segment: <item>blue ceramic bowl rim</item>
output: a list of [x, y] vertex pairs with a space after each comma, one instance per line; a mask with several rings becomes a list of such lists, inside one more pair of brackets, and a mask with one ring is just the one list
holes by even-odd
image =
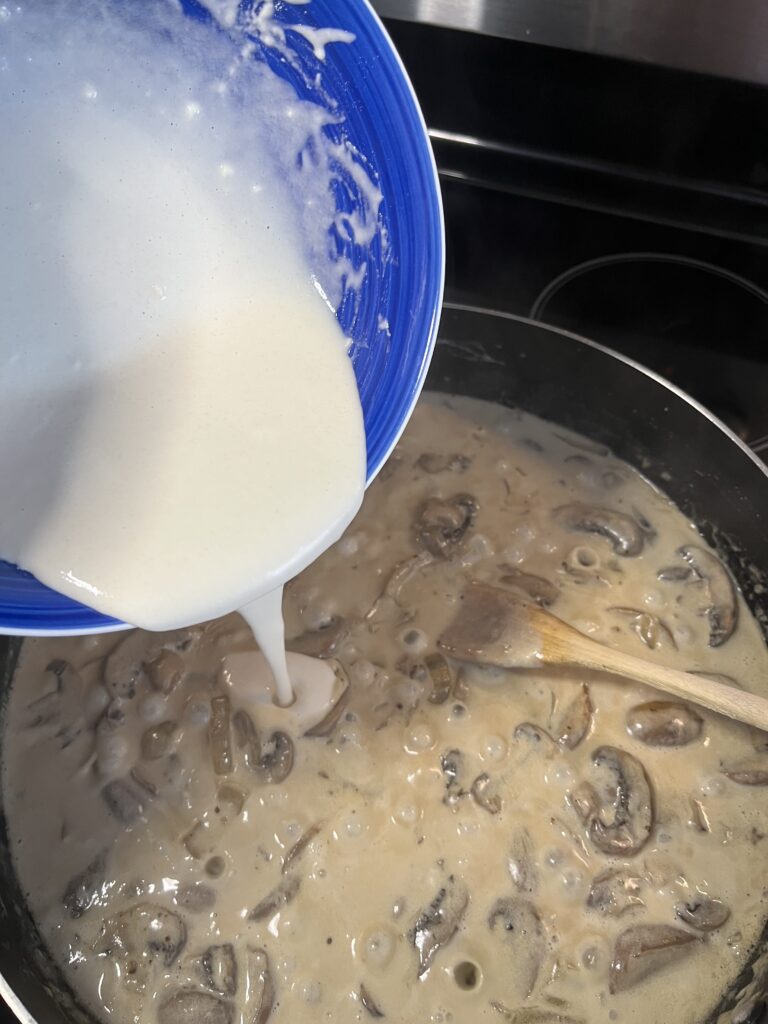
[[[424, 198], [428, 207], [423, 217], [429, 233], [425, 247], [432, 257], [425, 286], [426, 303], [418, 318], [423, 322], [425, 340], [417, 373], [408, 383], [407, 400], [399, 404], [396, 417], [388, 424], [388, 440], [368, 463], [366, 486], [375, 478], [396, 445], [411, 415], [423, 388], [437, 338], [444, 291], [446, 257], [442, 198], [438, 172], [425, 120], [407, 71], [385, 27], [369, 0], [353, 0], [361, 26], [366, 19], [378, 32], [378, 41], [396, 71], [392, 76], [392, 85], [398, 87], [412, 124], [418, 129], [412, 141], [418, 164], [417, 172], [429, 180], [431, 186]], [[51, 606], [47, 608], [22, 606], [16, 607], [4, 603], [0, 589], [0, 613], [5, 621], [0, 622], [0, 635], [49, 636], [71, 636], [123, 631], [132, 627], [54, 592], [35, 581], [37, 593], [50, 595]], [[60, 626], [43, 626], [36, 624], [48, 617], [71, 618], [73, 622]]]

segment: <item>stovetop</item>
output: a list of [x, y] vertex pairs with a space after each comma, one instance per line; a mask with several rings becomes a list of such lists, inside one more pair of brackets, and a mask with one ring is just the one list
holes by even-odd
[[447, 236], [446, 298], [523, 315], [582, 334], [626, 354], [669, 378], [722, 417], [737, 433], [755, 445], [768, 435], [768, 152], [763, 134], [750, 127], [767, 123], [768, 91], [760, 86], [411, 23], [386, 22], [411, 75], [431, 133], [443, 188]]

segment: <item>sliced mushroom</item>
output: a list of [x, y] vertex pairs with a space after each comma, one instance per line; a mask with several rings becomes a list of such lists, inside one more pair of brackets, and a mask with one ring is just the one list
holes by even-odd
[[374, 632], [384, 624], [396, 624], [406, 620], [408, 615], [400, 603], [403, 588], [420, 570], [433, 563], [433, 557], [429, 552], [425, 551], [405, 559], [395, 565], [383, 590], [365, 617], [368, 627]]
[[50, 682], [51, 688], [42, 696], [31, 702], [27, 709], [30, 714], [27, 725], [30, 728], [44, 728], [49, 729], [62, 750], [70, 746], [82, 733], [86, 724], [83, 708], [84, 689], [81, 674], [69, 663], [62, 659], [53, 659], [46, 668], [46, 680]]
[[300, 837], [296, 842], [287, 852], [284, 858], [281, 870], [285, 875], [291, 866], [301, 855], [312, 841], [321, 831], [323, 826], [322, 822], [318, 822], [309, 827]]
[[606, 813], [611, 813], [609, 809], [600, 806], [596, 793], [592, 790], [592, 801], [573, 800], [573, 805], [586, 824], [589, 838], [595, 847], [606, 854], [621, 856], [629, 856], [638, 852], [649, 838], [653, 822], [653, 810], [650, 784], [641, 762], [625, 751], [611, 746], [602, 746], [593, 751], [592, 760], [595, 767], [607, 769], [614, 777], [614, 795], [611, 820], [605, 820]]
[[433, 557], [444, 559], [450, 558], [459, 549], [467, 532], [473, 524], [477, 514], [478, 508], [476, 501], [472, 496], [465, 494], [458, 494], [448, 499], [430, 498], [420, 507], [414, 526], [417, 540]]
[[183, 658], [175, 651], [163, 649], [150, 661], [146, 665], [146, 672], [151, 685], [156, 691], [166, 695], [170, 694], [182, 680], [185, 670], [185, 664]]
[[371, 1017], [376, 1018], [382, 1018], [385, 1016], [363, 983], [359, 989], [359, 995], [361, 1003]]
[[174, 897], [175, 903], [182, 908], [193, 913], [203, 913], [212, 909], [216, 901], [216, 893], [211, 887], [203, 883], [192, 883], [179, 886]]
[[229, 698], [225, 695], [218, 695], [210, 699], [211, 713], [209, 724], [209, 738], [214, 771], [218, 775], [229, 774], [233, 769], [233, 763], [230, 730], [230, 705]]
[[207, 986], [220, 994], [231, 997], [237, 993], [237, 963], [233, 945], [228, 943], [226, 944], [209, 946], [201, 957], [201, 964]]
[[768, 785], [768, 767], [757, 765], [744, 764], [742, 765], [722, 768], [721, 770], [724, 775], [732, 781], [740, 785], [753, 786], [764, 786]]
[[482, 773], [473, 782], [470, 789], [470, 793], [474, 801], [481, 807], [489, 813], [493, 815], [499, 814], [503, 806], [501, 796], [497, 793], [493, 792], [493, 781], [487, 773]]
[[99, 904], [105, 885], [105, 876], [106, 854], [101, 852], [77, 875], [68, 884], [63, 896], [63, 904], [68, 916], [75, 919], [80, 917], [93, 906]]
[[186, 944], [187, 932], [183, 919], [173, 911], [149, 902], [138, 904], [106, 921], [103, 926], [102, 943], [107, 953], [147, 966], [157, 959], [167, 968], [174, 964]]
[[705, 585], [708, 597], [706, 612], [710, 629], [709, 646], [714, 647], [722, 646], [732, 635], [737, 625], [738, 607], [735, 585], [727, 569], [711, 551], [695, 545], [688, 545], [680, 549], [679, 553], [691, 567], [697, 576]]
[[415, 467], [429, 474], [435, 474], [448, 471], [453, 472], [463, 472], [468, 468], [472, 461], [471, 457], [459, 453], [445, 454], [440, 454], [429, 452], [425, 452], [418, 457], [415, 463]]
[[620, 606], [613, 606], [606, 609], [610, 612], [617, 613], [628, 619], [630, 628], [646, 647], [653, 651], [660, 648], [664, 642], [670, 645], [673, 649], [677, 649], [677, 644], [670, 629], [659, 617], [644, 610]]
[[263, 920], [271, 917], [294, 899], [300, 887], [300, 879], [294, 875], [288, 875], [248, 913], [248, 920]]
[[545, 578], [525, 572], [509, 565], [500, 566], [504, 573], [499, 578], [499, 583], [505, 586], [512, 587], [520, 591], [541, 606], [546, 607], [554, 603], [559, 595], [559, 590], [557, 586]]
[[432, 684], [432, 688], [427, 699], [431, 704], [441, 704], [448, 700], [453, 690], [454, 681], [451, 670], [445, 658], [439, 653], [432, 653], [423, 660]]
[[540, 917], [533, 904], [524, 897], [501, 898], [493, 905], [488, 918], [488, 925], [491, 930], [500, 934], [508, 951], [511, 968], [511, 976], [508, 980], [513, 987], [518, 998], [527, 998], [534, 988], [546, 951], [546, 937]]
[[101, 790], [101, 794], [111, 814], [122, 824], [127, 826], [132, 824], [143, 814], [143, 801], [131, 786], [126, 779], [116, 779], [106, 784]]
[[235, 1014], [233, 1004], [209, 993], [192, 989], [181, 989], [174, 993], [160, 1004], [158, 1011], [158, 1024], [233, 1024]]
[[327, 737], [334, 731], [349, 701], [351, 694], [350, 682], [345, 670], [339, 661], [335, 661], [332, 663], [335, 676], [331, 707], [319, 721], [304, 732], [304, 737]]
[[175, 721], [167, 720], [145, 729], [141, 739], [141, 756], [146, 760], [157, 760], [163, 757], [168, 752], [173, 737], [177, 730]]
[[233, 717], [232, 722], [237, 748], [242, 750], [245, 763], [250, 770], [255, 772], [259, 771], [261, 756], [261, 746], [257, 730], [251, 716], [244, 709], [238, 709]]
[[703, 724], [703, 718], [689, 706], [671, 701], [655, 700], [635, 706], [628, 711], [626, 719], [627, 731], [636, 739], [650, 746], [657, 747], [675, 747], [689, 744], [700, 736]]
[[315, 658], [326, 659], [335, 655], [338, 649], [349, 634], [349, 627], [346, 621], [340, 617], [334, 616], [318, 629], [308, 631], [296, 637], [286, 641], [286, 650]]
[[265, 949], [258, 947], [249, 946], [247, 950], [247, 965], [248, 981], [247, 985], [246, 1014], [241, 1024], [265, 1024], [270, 1016], [275, 1002], [275, 990], [269, 958]]
[[490, 1005], [511, 1024], [584, 1024], [583, 1018], [575, 1018], [558, 1010], [535, 1007], [524, 1007], [512, 1010], [497, 1001], [492, 1001]]
[[508, 668], [531, 663], [535, 660], [540, 644], [536, 631], [529, 627], [524, 612], [526, 603], [511, 591], [477, 582], [473, 582], [463, 591], [456, 616], [437, 641], [439, 646], [455, 658], [480, 664]]
[[587, 906], [605, 916], [614, 917], [620, 916], [628, 911], [646, 905], [640, 895], [644, 879], [624, 869], [607, 869], [593, 879], [587, 898]]
[[720, 928], [730, 917], [730, 909], [724, 902], [716, 898], [697, 894], [686, 902], [678, 903], [675, 908], [676, 916], [686, 924], [698, 931], [707, 932]]
[[570, 531], [590, 533], [604, 537], [611, 543], [615, 554], [625, 557], [636, 557], [642, 552], [646, 536], [640, 524], [632, 516], [609, 509], [593, 506], [583, 503], [575, 503], [557, 508], [554, 512], [554, 518], [561, 526]]
[[530, 834], [525, 827], [519, 827], [513, 832], [507, 857], [507, 864], [512, 881], [518, 891], [529, 895], [535, 893], [538, 887], [538, 874], [536, 864], [535, 848]]
[[579, 692], [566, 707], [553, 729], [554, 737], [560, 746], [573, 750], [581, 743], [588, 733], [592, 723], [593, 709], [587, 684], [582, 684]]
[[553, 737], [542, 727], [532, 722], [524, 722], [517, 725], [513, 734], [514, 740], [523, 741], [530, 744], [531, 749], [537, 749], [550, 757], [558, 752], [558, 747]]
[[275, 731], [270, 736], [263, 748], [259, 766], [265, 780], [271, 784], [279, 784], [286, 780], [292, 771], [294, 760], [294, 744], [289, 735], [281, 731]]
[[632, 926], [620, 933], [615, 942], [609, 977], [609, 987], [612, 995], [627, 990], [651, 974], [677, 960], [682, 953], [690, 952], [697, 940], [696, 936], [679, 928], [663, 924], [641, 924]]
[[440, 755], [440, 766], [445, 779], [445, 794], [442, 801], [449, 806], [455, 807], [460, 799], [467, 794], [462, 782], [462, 777], [464, 773], [464, 759], [460, 750], [452, 749]]
[[154, 633], [147, 633], [137, 629], [126, 633], [104, 661], [103, 674], [103, 682], [111, 696], [130, 699], [135, 695], [137, 683], [148, 665], [160, 657], [162, 652], [168, 648], [189, 646], [190, 632], [186, 630], [178, 630]]
[[203, 819], [196, 822], [182, 840], [189, 853], [196, 859], [200, 859], [212, 853], [222, 836], [230, 821], [238, 817], [242, 811], [246, 797], [245, 792], [238, 787], [226, 782], [217, 789], [216, 804], [212, 812], [208, 812]]
[[429, 905], [419, 915], [409, 933], [409, 940], [418, 953], [418, 967], [417, 976], [421, 977], [429, 970], [438, 951], [449, 943], [457, 932], [469, 902], [469, 894], [465, 884], [451, 875]]

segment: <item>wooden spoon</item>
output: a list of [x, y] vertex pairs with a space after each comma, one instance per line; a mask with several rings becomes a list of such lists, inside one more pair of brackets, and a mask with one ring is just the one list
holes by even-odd
[[568, 625], [547, 611], [507, 590], [475, 582], [464, 591], [460, 608], [454, 620], [439, 639], [439, 645], [455, 658], [506, 668], [549, 665], [574, 665], [629, 678], [690, 701], [746, 724], [768, 731], [768, 699], [740, 690], [701, 676], [666, 667], [608, 648]]

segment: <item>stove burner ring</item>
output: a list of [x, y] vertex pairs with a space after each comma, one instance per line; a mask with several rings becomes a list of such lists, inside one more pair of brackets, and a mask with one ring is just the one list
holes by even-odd
[[530, 319], [541, 320], [548, 304], [565, 285], [590, 272], [621, 264], [642, 263], [663, 263], [691, 268], [723, 279], [741, 288], [768, 306], [768, 293], [753, 282], [736, 273], [714, 264], [692, 258], [674, 254], [659, 252], [627, 252], [600, 257], [576, 264], [550, 281], [538, 295], [532, 305], [529, 314]]

